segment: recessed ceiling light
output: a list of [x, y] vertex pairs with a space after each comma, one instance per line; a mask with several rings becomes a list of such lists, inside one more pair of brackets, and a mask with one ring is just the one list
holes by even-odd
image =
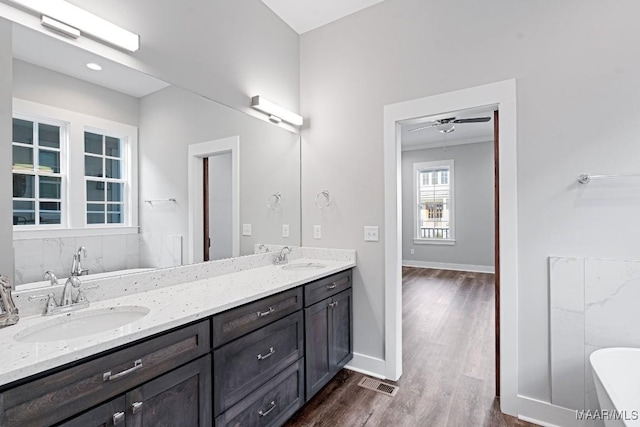
[[101, 71], [102, 69], [102, 68], [99, 64], [95, 63], [87, 63], [86, 66], [90, 69], [96, 71]]

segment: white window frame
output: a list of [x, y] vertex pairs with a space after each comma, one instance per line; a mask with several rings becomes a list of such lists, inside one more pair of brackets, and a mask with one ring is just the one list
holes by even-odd
[[[66, 207], [66, 181], [68, 173], [67, 162], [67, 158], [69, 134], [69, 122], [35, 114], [20, 113], [14, 112], [12, 118], [28, 121], [36, 123], [56, 126], [60, 126], [60, 146], [59, 150], [60, 156], [60, 160], [61, 196], [60, 200], [61, 208], [61, 224], [14, 225], [14, 230], [18, 231], [23, 230], [53, 230], [67, 227], [67, 219], [68, 215]], [[37, 147], [35, 143], [30, 147], [33, 149], [34, 163], [34, 168], [39, 162], [39, 153], [37, 152], [40, 147], [39, 140]], [[39, 206], [36, 206], [40, 203], [39, 188], [34, 188], [35, 204], [35, 208], [36, 216], [39, 211]], [[37, 177], [42, 176], [47, 176], [46, 174], [42, 175], [35, 169], [33, 176]], [[39, 179], [35, 179], [34, 183], [34, 187], [39, 187]], [[12, 136], [12, 150], [15, 145]], [[14, 173], [12, 169], [12, 183]]]
[[[138, 232], [138, 128], [134, 126], [17, 98], [13, 98], [13, 117], [39, 117], [43, 122], [50, 120], [68, 123], [68, 139], [65, 153], [61, 155], [61, 170], [67, 171], [63, 177], [62, 211], [65, 212], [60, 225], [32, 226], [14, 226], [14, 239], [18, 240], [36, 238], [50, 238], [76, 236], [90, 230], [92, 235], [99, 229], [101, 234], [124, 234]], [[127, 180], [125, 187], [125, 220], [123, 224], [86, 224], [86, 188], [84, 172], [84, 130], [122, 138], [124, 147], [123, 174]]]
[[[424, 162], [418, 162], [413, 164], [413, 198], [412, 202], [413, 210], [414, 238], [413, 240], [414, 244], [455, 245], [455, 210], [454, 159], [443, 160]], [[445, 239], [443, 238], [424, 238], [420, 237], [419, 213], [420, 209], [420, 174], [426, 172], [437, 170], [445, 167], [449, 169], [448, 179], [448, 183], [450, 191], [450, 200], [449, 204], [450, 220], [449, 237]], [[431, 180], [429, 180], [432, 186]]]

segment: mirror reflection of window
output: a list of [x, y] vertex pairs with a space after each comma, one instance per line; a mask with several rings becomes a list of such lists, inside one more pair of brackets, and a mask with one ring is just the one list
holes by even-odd
[[85, 177], [86, 185], [86, 218], [87, 224], [124, 224], [125, 200], [124, 194], [126, 181], [123, 173], [124, 151], [124, 140], [117, 137], [85, 131], [84, 136]]
[[12, 158], [13, 188], [13, 224], [19, 226], [58, 225], [62, 223], [62, 209], [63, 203], [62, 184], [63, 172], [61, 166], [61, 156], [66, 145], [63, 137], [66, 133], [65, 124], [42, 120], [32, 117], [17, 115], [13, 119]]

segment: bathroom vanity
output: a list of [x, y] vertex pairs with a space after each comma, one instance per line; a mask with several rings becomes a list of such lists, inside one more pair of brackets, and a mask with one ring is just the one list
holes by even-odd
[[[281, 425], [338, 372], [352, 357], [352, 262], [323, 261], [324, 268], [297, 271], [271, 265], [99, 302], [95, 306], [128, 306], [134, 301], [149, 308], [149, 314], [121, 329], [116, 339], [110, 332], [53, 343], [17, 343], [11, 351], [43, 351], [40, 361], [20, 368], [17, 360], [0, 370], [0, 379], [15, 378], [0, 388], [0, 426], [138, 426]], [[28, 319], [22, 329], [33, 329], [35, 320]], [[0, 334], [3, 339], [11, 328], [5, 328]], [[12, 334], [20, 337], [21, 330], [17, 327]]]

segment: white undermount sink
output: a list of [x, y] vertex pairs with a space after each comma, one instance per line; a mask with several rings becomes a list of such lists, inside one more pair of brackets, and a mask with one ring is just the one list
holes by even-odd
[[119, 306], [100, 309], [81, 310], [57, 316], [46, 322], [28, 328], [18, 333], [14, 337], [15, 341], [35, 343], [47, 342], [71, 339], [90, 335], [118, 328], [138, 320], [147, 315], [150, 311], [147, 307], [139, 306]]
[[303, 263], [293, 263], [282, 266], [282, 270], [303, 271], [315, 270], [323, 268], [327, 266], [324, 264], [313, 262], [305, 262]]

